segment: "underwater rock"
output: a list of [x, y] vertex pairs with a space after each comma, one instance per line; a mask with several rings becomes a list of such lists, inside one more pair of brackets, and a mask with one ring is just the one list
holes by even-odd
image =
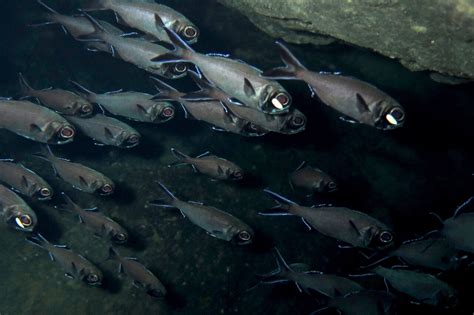
[[470, 55], [474, 48], [474, 0], [423, 0], [419, 1], [403, 0], [302, 0], [295, 1], [277, 0], [217, 0], [221, 3], [238, 10], [245, 15], [258, 27], [275, 38], [281, 38], [290, 43], [303, 44], [311, 43], [317, 45], [328, 44], [338, 40], [370, 49], [394, 59], [398, 59], [406, 67], [413, 71], [430, 70], [456, 77], [467, 78], [474, 78], [474, 59], [462, 57]]

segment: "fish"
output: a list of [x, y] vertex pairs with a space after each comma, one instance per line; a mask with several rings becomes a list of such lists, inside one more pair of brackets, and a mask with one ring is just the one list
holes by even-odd
[[385, 256], [366, 266], [363, 266], [364, 269], [378, 264], [392, 257], [397, 257], [407, 264], [415, 266], [419, 266], [444, 271], [448, 271], [457, 269], [464, 257], [459, 250], [455, 249], [453, 245], [445, 238], [440, 236], [430, 236], [430, 237], [414, 240], [409, 240], [404, 242], [397, 248], [391, 251]]
[[187, 164], [191, 165], [194, 171], [203, 174], [207, 175], [215, 179], [220, 180], [242, 180], [244, 176], [244, 173], [242, 169], [234, 163], [223, 158], [213, 155], [208, 151], [193, 158], [179, 151], [174, 148], [170, 148], [172, 153], [178, 161], [175, 165], [180, 164]]
[[[94, 32], [94, 28], [91, 22], [85, 16], [70, 16], [58, 13], [58, 12], [40, 0], [36, 1], [49, 12], [46, 15], [47, 22], [30, 25], [35, 27], [49, 25], [59, 24], [65, 33], [70, 35], [76, 39], [81, 39]], [[106, 43], [100, 42], [88, 42], [86, 45], [87, 49], [93, 51], [102, 51], [110, 53], [113, 53], [112, 49]], [[107, 22], [102, 20], [97, 21], [110, 33], [117, 35], [124, 35], [124, 32], [118, 28]]]
[[251, 244], [254, 238], [254, 232], [251, 227], [239, 219], [228, 213], [219, 209], [199, 203], [190, 201], [188, 202], [183, 201], [175, 197], [163, 184], [159, 182], [159, 186], [166, 196], [164, 199], [151, 201], [150, 205], [159, 207], [170, 208], [175, 208], [179, 209], [182, 215], [190, 220], [194, 224], [205, 230], [210, 236], [239, 245], [246, 245]]
[[462, 210], [474, 199], [474, 195], [473, 197], [471, 197], [455, 210], [454, 214], [452, 217], [442, 221], [442, 227], [437, 233], [442, 236], [446, 238], [456, 249], [468, 252], [470, 253], [474, 253], [474, 212], [462, 213]]
[[96, 145], [102, 146], [103, 145], [108, 145], [123, 148], [132, 148], [139, 145], [141, 137], [140, 133], [130, 126], [117, 119], [98, 113], [88, 118], [82, 118], [70, 116], [66, 118], [80, 131], [85, 135], [93, 139]]
[[106, 10], [110, 10], [114, 11], [118, 23], [137, 29], [149, 35], [157, 40], [169, 43], [171, 42], [167, 34], [161, 28], [157, 28], [155, 22], [155, 16], [159, 16], [165, 25], [174, 31], [190, 44], [196, 43], [200, 34], [198, 27], [182, 14], [167, 6], [159, 4], [152, 0], [125, 0], [93, 0], [84, 11]]
[[116, 91], [99, 94], [92, 92], [76, 82], [72, 81], [73, 84], [79, 89], [81, 94], [90, 102], [99, 104], [101, 108], [114, 115], [121, 116], [134, 121], [154, 123], [162, 123], [171, 120], [175, 114], [175, 109], [173, 105], [168, 102], [159, 102], [152, 100], [153, 95], [145, 93], [129, 91], [129, 92]]
[[188, 70], [188, 74], [196, 83], [200, 87], [199, 91], [188, 93], [183, 96], [182, 99], [193, 101], [206, 101], [217, 100], [222, 102], [229, 112], [233, 115], [244, 120], [248, 121], [254, 125], [269, 131], [285, 134], [295, 134], [305, 130], [307, 120], [304, 114], [297, 109], [291, 109], [286, 113], [275, 115], [269, 115], [240, 103], [236, 100], [231, 101], [232, 97], [207, 80], [203, 77], [192, 71]]
[[53, 189], [47, 182], [34, 172], [21, 164], [16, 162], [12, 159], [0, 159], [0, 182], [4, 183], [20, 194], [43, 201], [52, 199], [53, 194]]
[[109, 259], [116, 260], [119, 264], [119, 273], [124, 273], [132, 279], [133, 279], [133, 284], [138, 288], [145, 290], [151, 296], [159, 298], [163, 297], [167, 294], [167, 290], [159, 279], [149, 270], [135, 258], [129, 257], [121, 257], [118, 253], [114, 248], [110, 247], [109, 250]]
[[82, 97], [72, 92], [60, 89], [53, 89], [53, 88], [41, 90], [36, 90], [31, 87], [21, 73], [19, 73], [19, 81], [23, 95], [36, 98], [44, 105], [49, 108], [64, 115], [71, 115], [85, 117], [92, 115], [94, 108], [91, 103]]
[[70, 184], [75, 188], [81, 191], [89, 193], [97, 193], [101, 195], [109, 195], [113, 193], [115, 189], [113, 181], [101, 173], [97, 171], [78, 163], [74, 163], [66, 159], [56, 157], [48, 146], [43, 146], [40, 153], [35, 154], [35, 156], [43, 159], [51, 163], [56, 175], [64, 181]]
[[68, 247], [64, 245], [54, 245], [49, 242], [40, 234], [36, 233], [35, 235], [27, 238], [27, 241], [34, 245], [38, 246], [47, 251], [52, 261], [56, 261], [65, 272], [65, 276], [72, 279], [76, 279], [82, 281], [91, 286], [99, 286], [102, 284], [103, 276], [101, 271], [91, 262], [81, 255], [73, 251]]
[[276, 42], [278, 50], [285, 66], [268, 70], [263, 72], [262, 76], [269, 79], [290, 80], [301, 80], [306, 82], [310, 88], [313, 94], [317, 95], [321, 100], [325, 104], [346, 116], [343, 120], [365, 124], [383, 130], [392, 130], [403, 126], [405, 121], [405, 111], [401, 105], [394, 99], [387, 94], [376, 87], [370, 84], [352, 77], [328, 73], [319, 73], [308, 70], [303, 65], [290, 51], [282, 42]]
[[183, 62], [169, 63], [170, 64], [152, 62], [151, 59], [156, 56], [168, 53], [170, 51], [163, 46], [149, 42], [140, 38], [127, 37], [115, 34], [110, 32], [91, 16], [84, 11], [85, 18], [88, 18], [94, 28], [94, 32], [76, 39], [83, 42], [102, 42], [107, 44], [110, 48], [114, 57], [118, 57], [124, 61], [132, 64], [139, 68], [156, 75], [170, 79], [176, 79], [184, 77], [188, 68], [187, 64]]
[[0, 216], [3, 222], [9, 226], [17, 230], [25, 232], [33, 232], [38, 223], [38, 220], [36, 214], [24, 200], [14, 192], [10, 190], [6, 187], [0, 184]]
[[216, 131], [225, 131], [249, 137], [257, 137], [262, 136], [268, 133], [268, 131], [248, 121], [239, 118], [231, 113], [228, 109], [222, 102], [216, 101], [191, 102], [181, 98], [184, 94], [178, 91], [172, 87], [156, 78], [152, 76], [156, 89], [160, 92], [154, 99], [158, 97], [168, 100], [173, 100], [179, 103], [182, 107], [185, 113], [186, 119], [193, 118], [213, 125], [212, 129]]
[[61, 116], [55, 112], [42, 106], [26, 101], [17, 101], [5, 99], [0, 99], [0, 129], [6, 129], [16, 134], [31, 140], [47, 144], [55, 144], [60, 145], [69, 143], [74, 140], [75, 132], [74, 126]]
[[363, 248], [377, 250], [384, 250], [392, 247], [395, 243], [395, 237], [394, 233], [388, 226], [376, 219], [362, 212], [343, 207], [327, 206], [304, 207], [268, 189], [263, 190], [268, 194], [277, 202], [277, 206], [273, 208], [268, 212], [259, 212], [260, 215], [274, 216], [289, 215], [298, 215], [309, 229], [314, 229], [322, 234], [338, 240], [357, 248]]
[[105, 237], [118, 244], [123, 244], [127, 242], [128, 238], [128, 234], [126, 230], [116, 222], [98, 211], [97, 208], [85, 209], [73, 202], [63, 191], [62, 196], [66, 203], [66, 204], [59, 207], [61, 210], [75, 213], [78, 215], [80, 222], [93, 232], [95, 236], [101, 237]]
[[311, 313], [312, 314], [318, 314], [328, 309], [335, 309], [342, 315], [393, 315], [398, 314], [396, 307], [396, 298], [391, 294], [383, 291], [367, 290], [351, 293], [350, 293], [345, 296], [335, 298], [329, 301], [327, 306]]
[[292, 188], [296, 190], [300, 189], [314, 193], [318, 192], [320, 193], [329, 192], [333, 192], [337, 190], [337, 185], [334, 179], [330, 176], [325, 173], [321, 170], [307, 165], [307, 161], [303, 161], [296, 170], [289, 174], [289, 181]]
[[169, 62], [186, 61], [192, 63], [198, 67], [201, 73], [223, 91], [245, 105], [269, 114], [281, 114], [289, 111], [292, 101], [290, 94], [277, 82], [273, 80], [266, 79], [261, 76], [262, 71], [248, 64], [238, 60], [234, 60], [222, 55], [209, 55], [197, 53], [172, 30], [164, 26], [158, 15], [156, 18], [158, 26], [162, 26], [167, 33], [175, 47], [175, 50], [155, 56], [152, 60], [155, 62], [165, 63]]
[[390, 268], [386, 268], [381, 266], [378, 266], [372, 269], [372, 272], [384, 278], [396, 290], [406, 294], [420, 302], [436, 306], [450, 307], [454, 307], [458, 304], [457, 291], [448, 284], [429, 274], [408, 270]]
[[318, 293], [330, 299], [365, 290], [363, 287], [356, 282], [344, 277], [331, 274], [327, 274], [317, 271], [300, 271], [293, 267], [294, 266], [298, 267], [301, 264], [290, 265], [287, 263], [281, 254], [278, 249], [274, 248], [274, 251], [277, 264], [277, 269], [266, 275], [259, 276], [264, 279], [259, 282], [271, 284], [282, 282], [294, 282], [299, 291], [309, 293], [313, 291]]

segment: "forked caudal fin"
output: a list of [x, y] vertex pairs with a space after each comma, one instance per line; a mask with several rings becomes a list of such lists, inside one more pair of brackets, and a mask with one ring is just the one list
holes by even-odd
[[279, 67], [268, 70], [263, 72], [261, 76], [271, 79], [278, 79], [287, 80], [296, 79], [299, 71], [306, 70], [306, 69], [284, 44], [278, 41], [276, 42], [280, 56], [286, 67]]
[[274, 249], [274, 255], [280, 272], [289, 271], [293, 272], [292, 268], [289, 266], [279, 251], [275, 246]]
[[71, 80], [70, 81], [78, 91], [79, 93], [87, 96], [91, 95], [95, 95], [96, 93], [86, 88], [82, 85], [75, 81]]
[[159, 186], [166, 196], [165, 198], [154, 200], [149, 202], [150, 205], [159, 207], [170, 208], [174, 208], [172, 204], [174, 200], [178, 200], [168, 189], [165, 185], [158, 181], [156, 181], [156, 182]]
[[38, 246], [42, 248], [45, 248], [45, 244], [46, 245], [50, 243], [39, 233], [34, 233], [34, 234], [26, 238], [27, 241], [32, 244]]
[[263, 191], [267, 193], [276, 201], [277, 205], [274, 207], [270, 209], [260, 212], [258, 212], [259, 215], [266, 216], [289, 216], [293, 215], [293, 214], [287, 211], [289, 205], [296, 205], [296, 203], [272, 191], [268, 189], [264, 189]]
[[51, 160], [55, 158], [55, 156], [52, 152], [49, 146], [50, 145], [41, 145], [40, 147], [40, 151], [36, 153], [33, 154], [33, 156], [35, 156], [44, 160], [51, 162]]
[[29, 84], [22, 74], [23, 73], [20, 73], [18, 74], [19, 78], [20, 88], [23, 94], [27, 94], [34, 90]]
[[105, 34], [110, 34], [96, 19], [86, 12], [84, 10], [80, 9], [79, 11], [91, 22], [93, 27], [94, 27], [94, 32], [83, 36], [79, 36], [76, 40], [86, 42], [93, 42], [102, 41], [101, 37]]
[[180, 101], [183, 94], [171, 86], [167, 84], [159, 79], [155, 77], [150, 76], [156, 89], [159, 93], [155, 95], [152, 99], [155, 100], [169, 100]]
[[109, 247], [108, 253], [108, 257], [107, 260], [110, 260], [118, 258], [120, 256], [116, 250], [113, 247]]
[[216, 88], [212, 83], [207, 80], [201, 75], [193, 71], [188, 70], [188, 74], [198, 86], [200, 90], [192, 92], [185, 94], [182, 98], [186, 100], [195, 101], [209, 101], [214, 99], [210, 96]]
[[179, 151], [174, 148], [171, 148], [171, 151], [175, 158], [182, 162], [186, 162], [190, 157], [187, 155]]

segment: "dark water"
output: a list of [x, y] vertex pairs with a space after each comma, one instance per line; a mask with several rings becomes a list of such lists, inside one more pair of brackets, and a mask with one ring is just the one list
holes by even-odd
[[[307, 230], [299, 219], [288, 217], [271, 218], [258, 216], [257, 212], [274, 204], [261, 190], [267, 186], [305, 205], [328, 202], [364, 211], [393, 226], [401, 239], [414, 238], [440, 226], [428, 213], [433, 211], [445, 218], [451, 215], [453, 209], [473, 193], [473, 109], [474, 85], [446, 86], [431, 81], [426, 73], [411, 73], [398, 63], [368, 51], [344, 45], [333, 45], [328, 47], [290, 46], [309, 69], [342, 72], [373, 83], [399, 100], [407, 111], [406, 127], [385, 133], [368, 127], [348, 124], [338, 120], [338, 114], [311, 97], [307, 87], [302, 82], [282, 82], [292, 95], [296, 106], [308, 116], [308, 126], [305, 132], [291, 136], [272, 134], [255, 140], [213, 131], [204, 123], [184, 119], [182, 115], [163, 125], [130, 124], [143, 134], [143, 142], [139, 147], [129, 150], [94, 146], [88, 138], [80, 137], [72, 144], [53, 148], [56, 154], [90, 166], [110, 176], [118, 185], [117, 194], [105, 198], [78, 192], [55, 177], [49, 165], [32, 157], [39, 145], [4, 131], [0, 131], [1, 157], [12, 157], [38, 172], [59, 191], [65, 191], [83, 207], [97, 206], [128, 229], [133, 235], [132, 244], [117, 249], [124, 255], [137, 257], [161, 279], [170, 292], [166, 300], [153, 299], [132, 286], [130, 279], [118, 275], [116, 262], [106, 261], [109, 243], [86, 232], [73, 215], [59, 212], [52, 207], [58, 200], [45, 204], [31, 203], [40, 218], [39, 231], [54, 243], [67, 244], [90, 259], [105, 272], [105, 288], [92, 288], [65, 277], [57, 265], [49, 260], [45, 252], [26, 243], [22, 234], [3, 227], [0, 232], [0, 314], [264, 314], [306, 314], [320, 307], [316, 300], [298, 292], [293, 285], [263, 286], [248, 292], [255, 280], [254, 273], [271, 271], [275, 266], [271, 248], [276, 245], [289, 262], [302, 262], [319, 271], [346, 274], [356, 269], [361, 259], [357, 251], [338, 249], [336, 241]], [[30, 0], [1, 2], [2, 22], [0, 41], [0, 95], [18, 96], [17, 72], [23, 72], [34, 87], [70, 87], [68, 80], [73, 79], [98, 92], [122, 89], [154, 93], [147, 73], [108, 55], [90, 53], [57, 27], [27, 28], [26, 24], [41, 20], [42, 8]], [[199, 26], [202, 33], [195, 50], [202, 52], [224, 52], [264, 69], [281, 64], [272, 39], [257, 29], [244, 17], [210, 0], [162, 1], [181, 11]], [[257, 232], [257, 243], [248, 247], [237, 247], [210, 237], [175, 211], [148, 207], [146, 202], [160, 196], [154, 180], [161, 180], [182, 199], [200, 201], [224, 209], [248, 222]], [[169, 150], [172, 146], [194, 155], [209, 150], [242, 166], [249, 174], [250, 179], [240, 184], [209, 181], [207, 177], [194, 174], [188, 167], [170, 168], [165, 166], [173, 160]], [[303, 159], [333, 175], [339, 183], [340, 191], [330, 196], [319, 196], [312, 200], [289, 189], [287, 176]], [[472, 314], [473, 304], [468, 298], [474, 278], [472, 271], [464, 270], [441, 277], [461, 291], [462, 304], [458, 313]], [[81, 1], [51, 1], [47, 3], [61, 12], [74, 13]], [[177, 88], [187, 91], [195, 89], [188, 78], [171, 82]], [[431, 314], [450, 314], [456, 312], [414, 307], [417, 312]], [[365, 279], [364, 284], [384, 290], [383, 282], [376, 279]], [[112, 14], [102, 12], [96, 15], [113, 21]]]

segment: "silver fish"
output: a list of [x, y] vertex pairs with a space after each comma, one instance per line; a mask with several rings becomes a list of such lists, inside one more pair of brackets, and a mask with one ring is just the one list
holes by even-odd
[[186, 76], [187, 64], [180, 62], [169, 64], [152, 62], [151, 59], [157, 55], [162, 55], [168, 53], [168, 49], [160, 45], [145, 41], [139, 38], [129, 38], [111, 33], [92, 17], [86, 13], [83, 14], [90, 20], [94, 28], [94, 32], [77, 40], [86, 42], [95, 42], [98, 40], [104, 42], [112, 48], [113, 56], [117, 56], [124, 61], [132, 64], [148, 72], [170, 79], [176, 79]]
[[107, 145], [125, 148], [131, 148], [140, 144], [141, 135], [135, 129], [119, 120], [100, 114], [96, 114], [88, 118], [82, 118], [70, 116], [66, 118], [72, 123], [85, 135], [93, 139], [97, 145]]
[[0, 159], [0, 181], [11, 187], [14, 190], [23, 195], [41, 200], [50, 200], [53, 195], [53, 189], [47, 182], [38, 175], [36, 173], [11, 159]]
[[12, 227], [18, 230], [26, 232], [32, 232], [35, 228], [38, 222], [37, 217], [35, 213], [28, 205], [24, 200], [15, 193], [4, 186], [0, 184], [0, 216], [3, 222]]
[[85, 98], [91, 102], [99, 104], [104, 109], [112, 114], [124, 117], [135, 121], [155, 123], [162, 123], [168, 121], [174, 117], [175, 111], [174, 106], [167, 102], [152, 101], [153, 95], [137, 92], [123, 92], [121, 91], [109, 92], [102, 94], [97, 94], [87, 89], [78, 83], [76, 82], [71, 82], [78, 87]]
[[109, 259], [116, 260], [119, 264], [119, 273], [124, 273], [128, 276], [133, 279], [133, 283], [136, 287], [144, 290], [150, 295], [154, 297], [163, 297], [167, 294], [167, 290], [158, 278], [135, 258], [129, 257], [121, 257], [118, 253], [114, 248], [110, 247], [109, 250]]
[[19, 79], [22, 91], [25, 96], [37, 98], [42, 104], [64, 115], [74, 115], [84, 117], [92, 115], [94, 109], [91, 103], [82, 97], [70, 91], [59, 89], [52, 89], [36, 90], [31, 87], [21, 73], [19, 75]]
[[288, 49], [282, 43], [277, 42], [278, 49], [281, 57], [286, 66], [265, 71], [262, 75], [267, 78], [287, 80], [301, 80], [306, 82], [309, 86], [313, 94], [316, 94], [324, 103], [350, 118], [349, 121], [356, 122], [372, 126], [378, 129], [389, 130], [403, 126], [405, 119], [405, 112], [401, 105], [394, 99], [382, 91], [372, 85], [354, 78], [340, 75], [325, 73], [318, 73], [307, 70]]
[[73, 251], [64, 245], [54, 245], [49, 242], [40, 234], [35, 234], [37, 235], [26, 238], [29, 242], [42, 248], [48, 252], [51, 260], [57, 262], [65, 272], [66, 277], [83, 281], [89, 285], [94, 286], [100, 286], [102, 282], [103, 278], [102, 272], [93, 264], [83, 256]]
[[320, 192], [320, 193], [327, 192], [333, 192], [337, 189], [337, 185], [334, 179], [325, 173], [321, 170], [307, 165], [307, 161], [303, 161], [298, 167], [298, 168], [289, 175], [289, 181], [292, 188], [297, 190], [300, 189], [307, 191], [311, 193]]
[[90, 7], [85, 9], [85, 11], [106, 10], [112, 10], [115, 12], [117, 21], [120, 23], [139, 30], [152, 36], [158, 40], [170, 43], [172, 43], [164, 30], [156, 27], [155, 16], [159, 16], [165, 25], [179, 34], [190, 44], [197, 42], [199, 35], [199, 29], [187, 18], [182, 14], [167, 6], [159, 4], [152, 0], [94, 0]]
[[177, 163], [171, 165], [182, 164], [188, 164], [192, 166], [195, 171], [209, 176], [219, 180], [241, 180], [243, 177], [243, 170], [238, 166], [234, 163], [222, 158], [218, 157], [214, 155], [211, 155], [209, 151], [202, 154], [194, 158], [184, 154], [181, 152], [171, 147], [172, 154], [178, 159]]
[[43, 143], [54, 144], [66, 144], [74, 141], [75, 132], [75, 128], [61, 116], [55, 112], [45, 107], [26, 101], [16, 101], [5, 99], [0, 99], [0, 128], [6, 129], [12, 132], [29, 139]]
[[[166, 27], [164, 27], [175, 47], [175, 50], [165, 54], [161, 54], [152, 59], [156, 62], [168, 62], [187, 61], [196, 65], [208, 80], [212, 82], [223, 91], [247, 106], [251, 107], [269, 114], [282, 114], [289, 110], [291, 103], [291, 97], [287, 91], [276, 81], [266, 79], [261, 76], [262, 71], [241, 61], [240, 61], [221, 56], [200, 54], [196, 52], [183, 41], [179, 37], [176, 33]], [[161, 22], [157, 16], [158, 25], [162, 26]]]
[[288, 264], [278, 250], [279, 249], [274, 248], [277, 265], [278, 266], [276, 270], [266, 275], [259, 276], [264, 279], [258, 283], [269, 284], [287, 282], [294, 282], [299, 291], [302, 292], [310, 293], [314, 291], [330, 299], [365, 290], [363, 287], [356, 282], [340, 276], [330, 274], [326, 274], [316, 271], [303, 271], [295, 270], [294, 266]]
[[386, 249], [394, 245], [395, 237], [393, 231], [383, 223], [376, 219], [364, 213], [343, 207], [325, 206], [321, 206], [312, 208], [300, 206], [294, 202], [267, 189], [263, 190], [270, 195], [278, 204], [276, 208], [274, 208], [268, 212], [259, 212], [260, 215], [276, 216], [279, 215], [295, 215], [301, 217], [306, 226], [311, 229], [312, 228], [325, 235], [359, 248], [365, 248], [381, 250]]
[[175, 208], [179, 209], [182, 215], [187, 218], [193, 223], [206, 231], [210, 235], [214, 237], [240, 245], [246, 245], [252, 243], [254, 235], [253, 230], [246, 224], [239, 219], [228, 213], [214, 207], [206, 206], [202, 204], [194, 202], [186, 202], [176, 198], [162, 183], [158, 183], [160, 187], [167, 196], [162, 200], [156, 200], [150, 203], [151, 205], [160, 207], [171, 208]]
[[59, 208], [65, 211], [73, 212], [77, 214], [81, 223], [91, 230], [96, 236], [101, 237], [105, 237], [116, 243], [121, 244], [126, 243], [128, 239], [128, 234], [126, 230], [116, 222], [110, 218], [99, 212], [98, 212], [97, 208], [85, 209], [74, 203], [63, 191], [62, 196], [67, 203]]
[[82, 191], [90, 193], [98, 193], [102, 195], [109, 195], [113, 193], [115, 189], [114, 183], [107, 177], [101, 173], [81, 164], [75, 163], [65, 159], [56, 157], [48, 146], [42, 148], [41, 153], [35, 155], [51, 163], [56, 175], [66, 182], [70, 184], [75, 188]]

